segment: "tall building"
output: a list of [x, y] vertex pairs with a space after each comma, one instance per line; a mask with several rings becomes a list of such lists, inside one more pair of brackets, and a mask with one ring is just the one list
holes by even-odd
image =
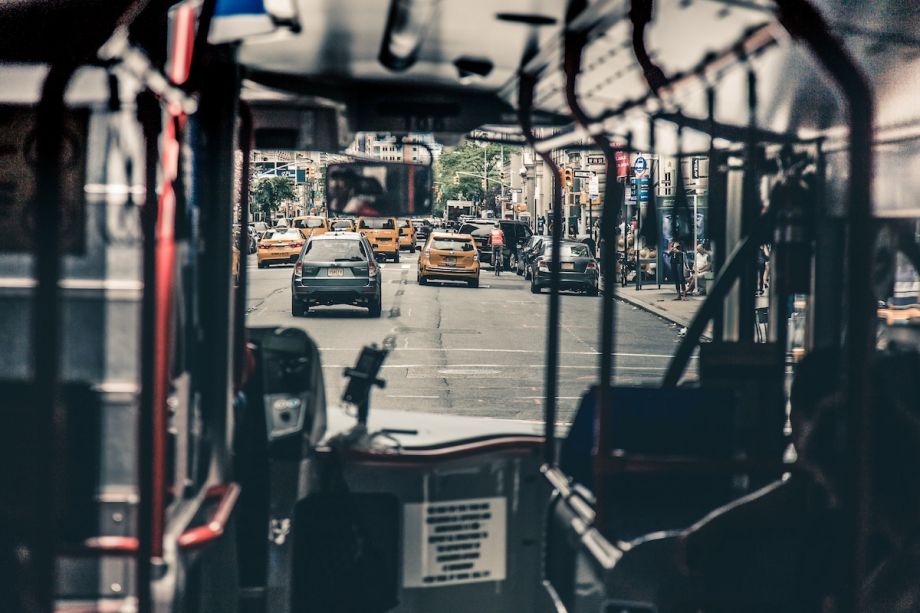
[[404, 139], [411, 142], [400, 143], [396, 137], [388, 133], [361, 133], [356, 139], [355, 152], [385, 161], [421, 163], [426, 164], [437, 160], [443, 147], [434, 140], [433, 134], [427, 133], [418, 133], [410, 134]]

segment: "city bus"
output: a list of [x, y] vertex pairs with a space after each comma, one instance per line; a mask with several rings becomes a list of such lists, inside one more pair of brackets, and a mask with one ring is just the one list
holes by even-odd
[[[834, 0], [493, 2], [146, 0], [17, 1], [0, 5], [0, 339], [0, 612], [560, 612], [913, 611], [920, 607], [917, 565], [920, 336], [915, 289], [920, 259], [917, 87], [920, 70], [918, 8], [908, 0], [855, 3]], [[548, 216], [550, 292], [532, 296], [514, 274], [476, 288], [419, 287], [408, 282], [409, 263], [379, 264], [366, 252], [262, 270], [248, 254], [254, 151], [329, 153], [322, 172], [327, 210], [369, 218], [430, 217], [440, 166], [358, 149], [364, 133], [426, 134], [451, 148], [466, 139], [532, 153], [528, 177], [542, 180], [532, 217]], [[601, 152], [605, 178], [600, 215], [601, 296], [560, 296], [564, 218], [580, 201], [564, 172], [583, 151]], [[673, 255], [681, 244], [710, 253], [713, 277], [681, 326], [669, 287], [632, 289], [617, 283], [617, 232], [636, 217], [632, 239]], [[299, 275], [348, 279], [381, 276], [383, 317], [366, 320], [346, 306], [293, 319], [288, 304]], [[688, 192], [683, 159], [706, 160], [706, 193]], [[760, 266], [769, 272], [766, 303], [755, 294]], [[697, 221], [697, 200], [705, 195], [706, 224]]]

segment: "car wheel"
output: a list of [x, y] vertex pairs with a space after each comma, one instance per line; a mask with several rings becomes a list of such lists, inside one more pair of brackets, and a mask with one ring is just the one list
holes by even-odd
[[258, 268], [261, 269], [267, 268], [267, 264], [265, 262], [259, 261], [258, 264]]
[[474, 280], [469, 280], [467, 283], [470, 288], [478, 288], [479, 286], [479, 280], [478, 278]]
[[590, 296], [598, 296], [598, 287], [595, 285], [588, 288], [587, 293]]
[[291, 312], [294, 317], [302, 317], [307, 315], [309, 310], [309, 306], [292, 295], [292, 303]]
[[411, 244], [409, 248], [410, 253], [413, 253], [413, 255], [416, 251], [416, 246], [415, 244]]
[[532, 278], [531, 281], [531, 293], [537, 294], [541, 293], [541, 291]]
[[382, 297], [379, 293], [375, 300], [368, 308], [369, 316], [372, 318], [377, 318], [381, 317], [382, 309]]
[[393, 257], [393, 261], [396, 263], [399, 263], [400, 261], [400, 254], [399, 250], [397, 250]]

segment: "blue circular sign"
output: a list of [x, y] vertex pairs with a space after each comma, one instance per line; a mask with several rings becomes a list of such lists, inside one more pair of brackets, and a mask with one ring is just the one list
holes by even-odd
[[645, 174], [648, 170], [648, 166], [647, 162], [645, 158], [641, 156], [636, 158], [634, 165], [634, 174], [637, 176], [641, 176]]

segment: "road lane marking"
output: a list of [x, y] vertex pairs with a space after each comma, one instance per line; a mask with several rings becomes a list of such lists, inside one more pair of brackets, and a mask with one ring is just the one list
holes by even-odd
[[[546, 364], [517, 365], [497, 364], [459, 364], [450, 366], [450, 368], [498, 368], [531, 369], [543, 368]], [[649, 371], [666, 371], [667, 367], [647, 366], [621, 366], [617, 365], [615, 369], [620, 370]], [[427, 364], [384, 364], [380, 368], [430, 368], [434, 365], [425, 363]], [[595, 363], [590, 365], [558, 365], [558, 368], [563, 369], [596, 370], [599, 368]], [[325, 364], [322, 368], [348, 368], [353, 367], [353, 364]]]
[[403, 399], [439, 399], [441, 396], [433, 395], [387, 395], [388, 398]]
[[[397, 348], [391, 351], [398, 352], [410, 351], [423, 352], [461, 352], [494, 353], [535, 354], [545, 354], [545, 350], [541, 349], [504, 349], [482, 348]], [[617, 357], [631, 357], [665, 359], [670, 359], [674, 356], [670, 354], [652, 354], [616, 352], [612, 354]], [[592, 351], [561, 351], [559, 355], [580, 355], [595, 356], [600, 355], [600, 352]], [[354, 347], [322, 347], [320, 351], [356, 351], [360, 348]], [[693, 356], [692, 359], [698, 359], [698, 356]]]
[[500, 374], [502, 371], [498, 369], [468, 368], [458, 368], [455, 367], [451, 368], [438, 369], [437, 373], [440, 375], [481, 375]]

